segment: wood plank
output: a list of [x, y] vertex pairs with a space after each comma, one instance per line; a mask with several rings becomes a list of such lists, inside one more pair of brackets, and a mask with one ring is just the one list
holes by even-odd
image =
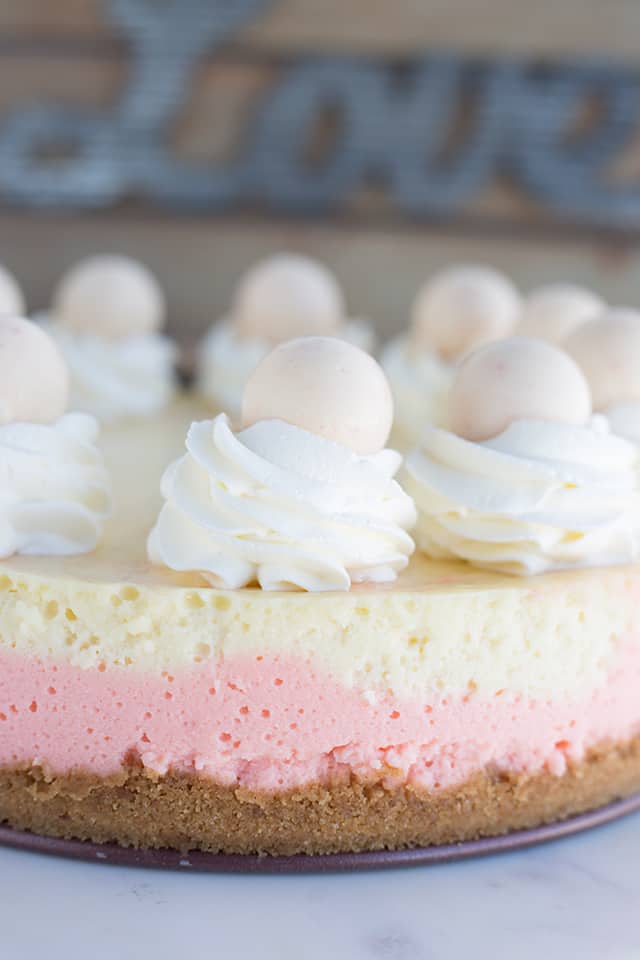
[[15, 108], [46, 102], [83, 106], [106, 106], [117, 97], [125, 77], [125, 66], [118, 61], [108, 60], [95, 61], [91, 58], [83, 56], [70, 61], [61, 56], [54, 56], [31, 58], [0, 57], [0, 113]]
[[542, 55], [551, 57], [590, 53], [625, 56], [638, 60], [637, 32], [640, 25], [640, 9], [634, 0], [539, 0], [535, 3], [523, 3], [510, 0], [432, 0], [428, 2], [375, 0], [324, 0], [323, 4], [310, 0], [282, 0], [255, 26], [245, 31], [244, 40], [268, 49], [321, 49], [372, 53], [403, 54], [445, 49], [477, 55]]
[[93, 35], [110, 27], [111, 20], [108, 14], [107, 4], [99, 0], [58, 0], [54, 3], [37, 0], [18, 0], [20, 1], [0, 4], [0, 28], [3, 32], [33, 35], [45, 35], [51, 37], [68, 35], [80, 37], [88, 35]]
[[[238, 33], [234, 40], [266, 53], [295, 54], [310, 51], [408, 55], [427, 50], [449, 49], [476, 55], [506, 55], [558, 57], [591, 54], [625, 58], [637, 63], [640, 7], [636, 0], [548, 0], [525, 4], [506, 0], [432, 0], [422, 3], [411, 0], [324, 0], [276, 0], [253, 24]], [[93, 38], [109, 29], [108, 0], [58, 0], [54, 3], [44, 3], [40, 0], [22, 0], [0, 5], [0, 32], [13, 36], [57, 38]]]
[[226, 310], [234, 284], [244, 269], [256, 259], [279, 250], [300, 250], [325, 261], [335, 270], [345, 289], [350, 312], [372, 318], [381, 334], [386, 335], [403, 328], [415, 289], [429, 273], [455, 260], [490, 263], [508, 272], [524, 289], [553, 280], [567, 280], [589, 284], [615, 303], [640, 304], [640, 250], [635, 245], [612, 244], [610, 239], [560, 235], [519, 237], [503, 232], [420, 229], [391, 229], [366, 223], [348, 228], [329, 222], [276, 221], [253, 217], [192, 220], [141, 216], [135, 211], [81, 217], [25, 214], [4, 211], [0, 213], [0, 260], [14, 270], [25, 288], [31, 309], [43, 308], [61, 271], [83, 256], [98, 252], [115, 251], [141, 258], [158, 274], [169, 297], [172, 332], [188, 341]]

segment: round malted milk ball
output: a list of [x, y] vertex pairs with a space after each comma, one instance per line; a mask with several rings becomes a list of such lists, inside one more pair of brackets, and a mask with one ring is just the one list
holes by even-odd
[[629, 308], [616, 308], [607, 311], [583, 325], [571, 335], [563, 345], [583, 371], [591, 389], [594, 409], [602, 411], [616, 404], [640, 401], [640, 312]]
[[22, 316], [25, 312], [25, 302], [23, 294], [14, 276], [4, 267], [0, 264], [0, 316]]
[[594, 318], [606, 309], [604, 301], [591, 291], [576, 285], [568, 284], [553, 284], [534, 290], [525, 298], [521, 321], [517, 329], [518, 335], [533, 337], [560, 344], [580, 326], [587, 321]]
[[81, 261], [64, 275], [53, 296], [53, 314], [57, 322], [80, 334], [89, 334], [109, 340], [124, 339], [130, 336], [150, 334], [158, 331], [164, 325], [166, 310], [165, 298], [155, 276], [142, 264], [127, 257], [115, 255], [100, 255]]
[[67, 369], [62, 356], [54, 342], [44, 330], [28, 320], [17, 317], [0, 317], [0, 425], [16, 422], [48, 423], [57, 420], [66, 410], [69, 391], [69, 381]]
[[505, 337], [511, 334], [520, 316], [521, 298], [515, 287], [507, 277], [492, 268], [480, 266], [458, 266], [443, 271], [424, 285], [417, 295], [412, 311], [411, 340], [416, 349], [433, 351], [448, 361], [457, 360], [482, 344]]
[[338, 333], [344, 320], [344, 304], [340, 289], [332, 272], [322, 264], [304, 256], [288, 254], [281, 254], [258, 263], [245, 274], [236, 291], [231, 312], [232, 324], [239, 338], [262, 339], [274, 344], [300, 336], [330, 336]]
[[479, 442], [495, 437], [516, 420], [539, 420], [578, 425], [585, 425], [591, 416], [592, 408], [589, 388], [584, 376], [574, 361], [562, 350], [541, 340], [514, 337], [499, 342], [486, 345], [467, 357], [458, 369], [449, 398], [449, 424], [452, 431], [465, 439]]
[[257, 367], [246, 384], [242, 407], [242, 422], [244, 428], [262, 420], [279, 419], [349, 448], [361, 455], [373, 454], [384, 448], [390, 432], [393, 418], [393, 406], [390, 388], [382, 369], [372, 357], [357, 347], [336, 338], [306, 337], [285, 342], [274, 349]]

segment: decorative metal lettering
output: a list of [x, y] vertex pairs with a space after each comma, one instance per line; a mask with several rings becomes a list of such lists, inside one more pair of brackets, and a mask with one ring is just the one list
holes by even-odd
[[[376, 59], [312, 58], [284, 69], [278, 84], [264, 99], [242, 154], [229, 166], [188, 165], [173, 158], [167, 146], [167, 133], [189, 92], [198, 58], [220, 47], [268, 4], [269, 0], [176, 0], [157, 5], [148, 0], [109, 0], [110, 13], [131, 42], [131, 76], [119, 102], [108, 111], [84, 111], [58, 105], [31, 106], [6, 117], [0, 127], [0, 193], [13, 202], [34, 207], [100, 208], [132, 193], [178, 208], [217, 211], [233, 204], [264, 204], [274, 210], [303, 214], [337, 210], [357, 188], [374, 180], [386, 185], [391, 201], [407, 215], [444, 217], [455, 213], [496, 175], [506, 174], [544, 204], [575, 220], [627, 227], [640, 224], [640, 185], [612, 179], [611, 166], [639, 130], [639, 73], [616, 65], [587, 63], [542, 68], [515, 62], [478, 64], [446, 56], [433, 56], [398, 67]], [[339, 136], [320, 166], [307, 164], [303, 151], [313, 124], [327, 107], [335, 108], [341, 118]], [[451, 130], [470, 99], [474, 117], [461, 142], [449, 145]], [[598, 118], [584, 131], [574, 132], [575, 119], [591, 100], [599, 102]], [[53, 170], [41, 157], [43, 150], [55, 147], [72, 154]]]

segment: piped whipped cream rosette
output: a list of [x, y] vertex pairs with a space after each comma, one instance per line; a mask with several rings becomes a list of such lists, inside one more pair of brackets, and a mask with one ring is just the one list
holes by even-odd
[[490, 267], [461, 265], [442, 271], [424, 284], [418, 293], [413, 304], [409, 331], [389, 341], [381, 351], [380, 362], [389, 379], [393, 394], [395, 413], [393, 440], [403, 448], [411, 448], [418, 442], [425, 426], [430, 423], [441, 425], [446, 424], [448, 396], [458, 362], [468, 353], [482, 344], [510, 335], [518, 320], [521, 307], [520, 295], [507, 277]]
[[167, 470], [162, 482], [163, 506], [147, 544], [151, 561], [176, 570], [198, 571], [212, 585], [236, 589], [256, 582], [264, 589], [347, 590], [352, 583], [392, 581], [407, 564], [415, 544], [407, 531], [415, 524], [415, 506], [393, 477], [402, 463], [399, 453], [383, 448], [391, 427], [392, 405], [388, 384], [376, 362], [361, 350], [335, 339], [312, 337], [290, 341], [276, 348], [257, 368], [244, 390], [243, 429], [235, 434], [226, 415], [192, 425], [186, 441], [187, 453]]
[[197, 382], [200, 392], [234, 419], [239, 417], [244, 387], [257, 364], [279, 343], [301, 336], [335, 336], [371, 353], [375, 348], [376, 340], [373, 328], [366, 320], [348, 318], [340, 288], [333, 273], [321, 263], [300, 255], [280, 254], [255, 264], [242, 278], [235, 292], [229, 315], [211, 327], [200, 344], [197, 366]]
[[81, 262], [63, 277], [55, 293], [51, 312], [40, 318], [48, 333], [54, 338], [66, 361], [71, 378], [71, 403], [74, 408], [91, 414], [106, 423], [129, 418], [150, 417], [164, 409], [174, 395], [176, 351], [174, 342], [160, 333], [165, 320], [166, 307], [163, 294], [153, 275], [141, 264], [128, 258], [116, 256], [98, 256]]
[[640, 446], [640, 311], [629, 308], [614, 308], [601, 312], [598, 316], [582, 326], [567, 339], [565, 347], [582, 370], [591, 389], [594, 409], [605, 414], [611, 426], [612, 431]]
[[455, 367], [434, 352], [421, 350], [413, 351], [407, 336], [392, 338], [383, 348], [380, 355], [380, 361], [392, 387], [394, 403], [394, 427], [393, 438], [403, 449], [411, 448], [417, 443], [426, 423], [443, 424], [447, 418], [447, 402]]
[[428, 427], [419, 448], [407, 458], [404, 486], [417, 503], [418, 515], [416, 538], [419, 548], [434, 558], [459, 557], [479, 566], [514, 574], [535, 574], [550, 570], [631, 562], [640, 557], [640, 490], [637, 452], [633, 445], [612, 433], [605, 417], [592, 415], [589, 388], [579, 369], [563, 351], [541, 341], [516, 338], [486, 347], [469, 357], [459, 370], [451, 395], [451, 431]]
[[533, 289], [523, 300], [521, 318], [515, 331], [518, 335], [540, 339], [562, 346], [566, 340], [584, 324], [600, 315], [606, 308], [604, 301], [592, 291], [576, 284], [568, 283], [555, 283]]
[[111, 507], [110, 481], [97, 442], [99, 425], [93, 417], [80, 413], [65, 413], [68, 395], [68, 375], [63, 359], [52, 340], [37, 325], [16, 317], [2, 317], [0, 321], [0, 557], [5, 558], [15, 553], [38, 555], [64, 555], [85, 553], [94, 549], [101, 538]]
[[25, 314], [25, 301], [23, 293], [14, 275], [4, 266], [0, 264], [0, 316], [21, 317]]

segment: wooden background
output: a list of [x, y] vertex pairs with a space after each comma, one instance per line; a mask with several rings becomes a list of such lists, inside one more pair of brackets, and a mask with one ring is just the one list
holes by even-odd
[[[506, 180], [492, 184], [457, 217], [444, 225], [411, 223], [394, 213], [374, 191], [361, 192], [341, 214], [317, 221], [284, 219], [248, 213], [215, 217], [178, 217], [132, 202], [102, 213], [33, 213], [0, 205], [0, 258], [16, 271], [34, 309], [45, 306], [58, 273], [83, 254], [110, 249], [141, 257], [158, 273], [169, 295], [173, 330], [188, 338], [224, 312], [232, 286], [245, 265], [257, 257], [282, 248], [305, 250], [334, 266], [345, 287], [351, 312], [372, 317], [383, 334], [403, 326], [414, 290], [429, 271], [452, 260], [482, 260], [507, 270], [525, 288], [550, 279], [569, 279], [594, 285], [614, 302], [640, 303], [640, 249], [636, 235], [564, 227]], [[172, 134], [176, 150], [185, 158], [223, 160], [233, 154], [261, 97], [288, 65], [310, 53], [344, 53], [409, 58], [431, 51], [449, 51], [472, 56], [557, 60], [595, 55], [640, 64], [640, 4], [635, 0], [545, 0], [536, 4], [497, 0], [276, 0], [270, 9], [235, 38], [222, 54], [202, 61], [194, 90]], [[113, 29], [102, 0], [0, 0], [0, 113], [45, 99], [72, 105], [109, 105], [117, 96], [127, 75], [127, 40]], [[640, 150], [633, 149], [624, 162], [631, 171], [639, 168]]]

